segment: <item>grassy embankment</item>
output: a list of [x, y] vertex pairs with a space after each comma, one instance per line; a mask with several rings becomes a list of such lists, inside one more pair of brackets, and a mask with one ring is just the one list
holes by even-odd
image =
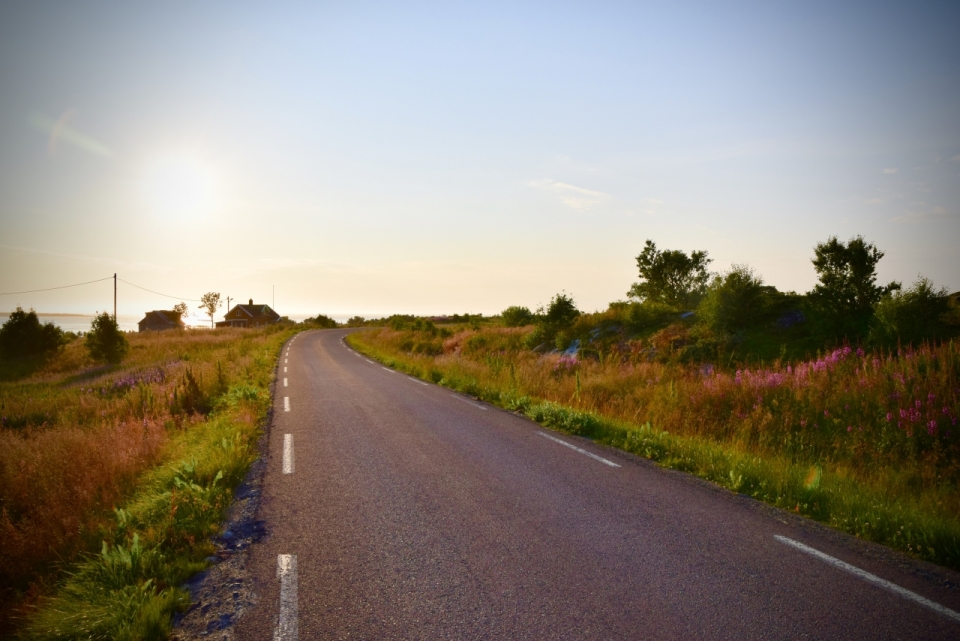
[[636, 350], [627, 342], [584, 359], [538, 354], [524, 348], [532, 328], [462, 327], [449, 332], [425, 324], [420, 331], [383, 329], [354, 333], [347, 339], [356, 349], [392, 367], [521, 413], [546, 426], [576, 434], [652, 459], [663, 466], [695, 474], [730, 489], [817, 520], [838, 529], [960, 570], [960, 377], [960, 345], [953, 342], [894, 353], [868, 353], [843, 347], [815, 359], [744, 370], [723, 371], [711, 365], [652, 361], [638, 340]]
[[38, 367], [14, 363], [0, 373], [0, 575], [0, 632], [17, 630], [24, 639], [158, 639], [167, 637], [172, 611], [187, 604], [187, 596], [178, 586], [203, 567], [214, 549], [209, 539], [219, 528], [235, 489], [257, 455], [257, 441], [270, 405], [270, 387], [281, 344], [297, 330], [288, 326], [259, 330], [218, 330], [129, 335], [131, 352], [119, 366], [100, 366], [90, 361], [80, 339]]

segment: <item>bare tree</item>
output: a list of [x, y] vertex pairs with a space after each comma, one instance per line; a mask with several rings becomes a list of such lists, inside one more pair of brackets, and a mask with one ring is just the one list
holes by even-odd
[[222, 304], [220, 300], [220, 294], [216, 292], [208, 292], [201, 297], [201, 304], [199, 308], [204, 310], [210, 317], [211, 321], [211, 328], [214, 328], [214, 316], [217, 310]]

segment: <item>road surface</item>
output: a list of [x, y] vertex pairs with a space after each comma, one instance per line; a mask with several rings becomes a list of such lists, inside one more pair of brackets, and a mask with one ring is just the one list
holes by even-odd
[[960, 576], [859, 541], [641, 459], [543, 428], [529, 420], [380, 366], [345, 346], [343, 329], [302, 333], [285, 347], [281, 357], [259, 517], [265, 521], [268, 535], [250, 550], [249, 565], [260, 601], [236, 623], [238, 640], [347, 639], [960, 639]]

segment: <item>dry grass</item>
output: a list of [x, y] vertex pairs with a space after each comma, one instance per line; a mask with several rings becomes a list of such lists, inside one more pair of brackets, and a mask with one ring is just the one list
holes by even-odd
[[[843, 348], [806, 362], [780, 363], [759, 370], [725, 371], [710, 364], [650, 362], [641, 346], [625, 342], [600, 351], [595, 359], [564, 358], [557, 354], [538, 355], [523, 348], [523, 336], [531, 330], [488, 328], [479, 330], [465, 329], [445, 338], [427, 331], [370, 330], [350, 337], [359, 348], [411, 373], [526, 412], [534, 403], [555, 403], [586, 418], [598, 417], [605, 426], [595, 428], [607, 441], [644, 454], [637, 438], [643, 428], [645, 443], [654, 434], [659, 444], [648, 455], [676, 468], [686, 469], [744, 492], [754, 482], [751, 494], [854, 532], [950, 565], [960, 565], [960, 345], [950, 343], [890, 353], [870, 353]], [[815, 478], [819, 490], [832, 488], [832, 499], [821, 493], [805, 502], [805, 489], [789, 490], [787, 477]], [[866, 517], [857, 512], [872, 501], [891, 513], [912, 513], [907, 522], [899, 516]], [[841, 496], [844, 492], [860, 496], [854, 503]], [[908, 537], [902, 529], [915, 529]]]
[[[0, 383], [0, 538], [0, 601], [28, 605], [50, 589], [63, 569], [85, 552], [99, 550], [102, 541], [116, 526], [114, 510], [130, 496], [146, 471], [181, 454], [182, 445], [173, 446], [176, 435], [190, 432], [203, 418], [176, 412], [174, 392], [182, 394], [183, 376], [188, 370], [201, 382], [200, 389], [209, 394], [232, 388], [266, 389], [270, 383], [276, 348], [290, 330], [275, 328], [257, 331], [216, 330], [129, 335], [131, 351], [121, 366], [102, 366], [88, 360], [82, 341], [75, 341], [27, 378]], [[4, 625], [6, 612], [0, 612], [0, 632]]]

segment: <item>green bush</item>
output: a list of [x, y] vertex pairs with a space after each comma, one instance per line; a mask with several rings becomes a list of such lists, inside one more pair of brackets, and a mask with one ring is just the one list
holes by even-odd
[[768, 305], [768, 288], [764, 287], [762, 279], [747, 265], [733, 265], [730, 271], [714, 278], [698, 308], [698, 320], [715, 332], [726, 333], [734, 333], [759, 323], [765, 316]]
[[56, 351], [66, 343], [67, 339], [61, 329], [52, 323], [41, 324], [34, 310], [25, 312], [19, 305], [0, 329], [0, 357], [11, 358], [38, 356]]
[[532, 324], [535, 320], [535, 316], [527, 307], [519, 306], [510, 306], [501, 313], [501, 320], [504, 326], [509, 327], [520, 327]]
[[340, 325], [334, 319], [322, 314], [318, 314], [316, 317], [308, 318], [303, 321], [304, 324], [308, 324], [315, 325], [321, 328], [335, 328]]
[[918, 343], [927, 339], [942, 338], [949, 331], [944, 319], [949, 310], [949, 298], [945, 289], [935, 290], [932, 281], [921, 276], [907, 291], [895, 291], [883, 297], [876, 306], [871, 324], [869, 338], [871, 342], [881, 345], [894, 345], [898, 343]]
[[104, 312], [95, 316], [91, 324], [91, 330], [87, 334], [85, 344], [92, 359], [114, 364], [121, 362], [129, 350], [129, 343], [119, 328], [115, 319], [109, 313]]
[[664, 303], [651, 300], [647, 300], [639, 303], [628, 303], [621, 313], [621, 320], [632, 332], [641, 332], [651, 329], [659, 328], [667, 324], [669, 320], [676, 317], [677, 312], [676, 308]]

